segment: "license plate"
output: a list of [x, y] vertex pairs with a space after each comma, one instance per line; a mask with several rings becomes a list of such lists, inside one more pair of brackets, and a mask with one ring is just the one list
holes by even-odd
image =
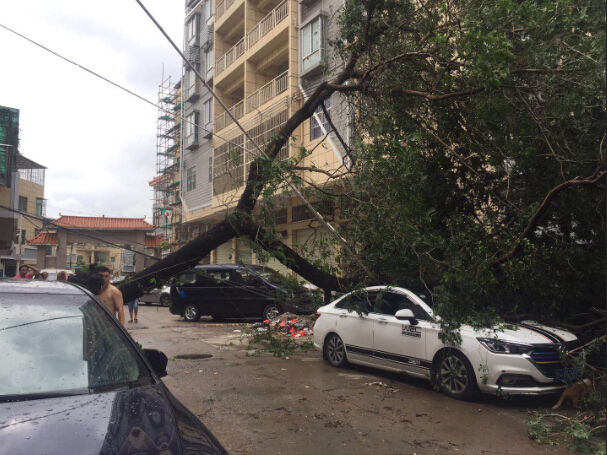
[[558, 382], [570, 379], [570, 380], [574, 380], [578, 378], [578, 371], [574, 368], [563, 368], [565, 369], [561, 369], [555, 370], [555, 380]]

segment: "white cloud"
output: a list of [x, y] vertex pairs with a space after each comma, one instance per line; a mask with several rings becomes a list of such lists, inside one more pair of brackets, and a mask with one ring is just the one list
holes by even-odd
[[[21, 153], [47, 167], [46, 178], [47, 215], [87, 213], [97, 215], [151, 218], [151, 193], [148, 183], [155, 173], [157, 109], [1, 28], [0, 47], [3, 53], [2, 70], [0, 74], [0, 104], [20, 109]], [[181, 74], [181, 59], [135, 1], [111, 0], [100, 2], [30, 0], [26, 2], [4, 2], [0, 8], [0, 22], [63, 55], [155, 102], [164, 67], [164, 74], [176, 82]], [[182, 44], [183, 2], [145, 0], [144, 3], [178, 45]]]

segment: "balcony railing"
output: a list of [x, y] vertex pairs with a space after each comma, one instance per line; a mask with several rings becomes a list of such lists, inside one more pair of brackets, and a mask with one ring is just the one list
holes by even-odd
[[[215, 118], [215, 131], [218, 131], [228, 126], [233, 123], [232, 118], [225, 112]], [[244, 115], [244, 100], [236, 104], [227, 110], [237, 119], [241, 119]]]
[[255, 92], [247, 97], [246, 101], [247, 113], [248, 113], [256, 109], [277, 95], [287, 90], [289, 77], [288, 76], [288, 71], [286, 71], [263, 86]]
[[217, 74], [219, 74], [232, 64], [239, 57], [244, 54], [245, 50], [245, 42], [243, 37], [242, 39], [226, 52], [223, 56], [218, 59], [216, 64]]
[[218, 20], [230, 7], [234, 2], [236, 0], [225, 0], [218, 3], [217, 2], [216, 9], [216, 20]]
[[285, 1], [275, 8], [252, 29], [251, 29], [247, 35], [247, 46], [249, 48], [259, 41], [262, 37], [269, 33], [278, 24], [287, 17], [289, 13], [288, 8], [289, 2]]
[[216, 19], [218, 20], [225, 12], [225, 2], [223, 1], [219, 2], [218, 2], [216, 6]]

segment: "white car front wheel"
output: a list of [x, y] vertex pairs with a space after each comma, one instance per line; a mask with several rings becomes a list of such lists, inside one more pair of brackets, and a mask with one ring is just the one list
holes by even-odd
[[463, 400], [470, 399], [473, 395], [477, 388], [476, 377], [469, 361], [461, 352], [451, 349], [447, 349], [440, 354], [433, 366], [433, 381], [441, 390], [444, 394], [453, 398]]

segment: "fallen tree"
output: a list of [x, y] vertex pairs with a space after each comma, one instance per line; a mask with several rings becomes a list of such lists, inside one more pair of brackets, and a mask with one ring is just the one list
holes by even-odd
[[[276, 135], [263, 147], [266, 157], [256, 156], [250, 167], [242, 195], [224, 220], [120, 287], [128, 301], [194, 264], [234, 236], [251, 240], [307, 280], [326, 291], [340, 291], [368, 283], [405, 284], [414, 281], [430, 288], [445, 319], [460, 323], [473, 319], [488, 323], [500, 315], [517, 313], [540, 314], [550, 321], [568, 321], [568, 315], [605, 301], [605, 289], [595, 285], [605, 274], [605, 181], [604, 10], [562, 0], [546, 3], [507, 1], [491, 9], [481, 0], [460, 2], [348, 0], [339, 16], [340, 38], [329, 44], [344, 63], [335, 74], [316, 87]], [[315, 200], [332, 200], [343, 215], [333, 223], [366, 268], [339, 250], [340, 277], [309, 255], [284, 245], [257, 211], [260, 202], [281, 192], [280, 178], [285, 174]], [[320, 107], [331, 118], [324, 102], [337, 92], [346, 99], [354, 113], [351, 142], [345, 145], [354, 165], [340, 171], [338, 180], [326, 174], [328, 185], [313, 184], [305, 173], [325, 171], [294, 162], [278, 164], [275, 159], [294, 131]], [[577, 325], [595, 329], [604, 319], [590, 314]]]

